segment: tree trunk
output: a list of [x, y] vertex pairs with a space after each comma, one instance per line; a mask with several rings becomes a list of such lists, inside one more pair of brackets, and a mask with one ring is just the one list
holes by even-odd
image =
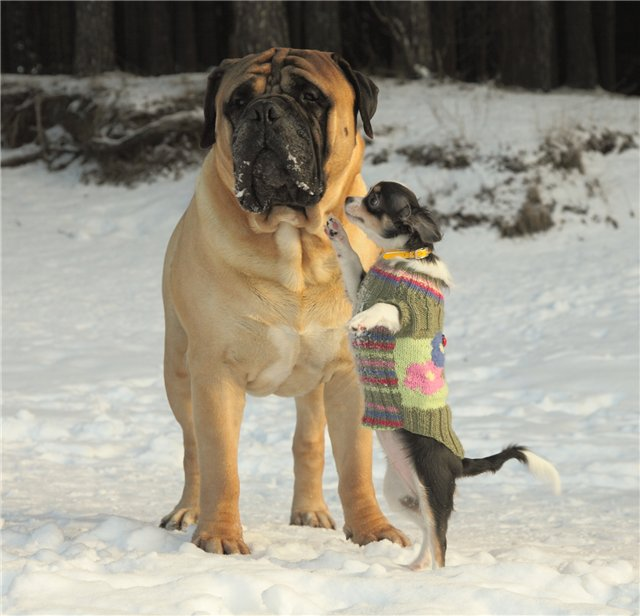
[[91, 75], [114, 69], [115, 65], [114, 5], [112, 1], [79, 1], [74, 4], [76, 21], [74, 69], [77, 75]]
[[252, 1], [241, 0], [232, 3], [234, 25], [230, 43], [231, 55], [241, 57], [250, 53], [256, 53], [272, 47], [290, 47], [290, 40], [288, 30], [287, 17], [284, 4], [281, 0], [267, 1], [260, 0]]
[[231, 55], [228, 45], [229, 34], [231, 19], [231, 8], [227, 2], [194, 2], [195, 14], [195, 33], [198, 61], [198, 66], [207, 69], [220, 63], [222, 59]]
[[615, 48], [616, 36], [616, 7], [614, 1], [608, 1], [604, 2], [595, 2], [592, 7], [595, 30], [595, 40], [598, 70], [599, 84], [604, 88], [611, 91], [615, 90], [616, 82], [616, 65], [615, 58], [616, 52]]
[[120, 66], [123, 70], [134, 73], [142, 70], [142, 46], [140, 41], [142, 30], [143, 32], [141, 9], [139, 2], [132, 1], [130, 2], [115, 2], [116, 20], [116, 51]]
[[156, 75], [168, 74], [175, 72], [175, 66], [173, 48], [173, 18], [171, 12], [171, 3], [164, 1], [143, 2], [145, 19], [144, 26], [146, 26], [147, 34], [143, 47], [146, 68], [149, 74]]
[[28, 21], [27, 16], [28, 6], [23, 2], [1, 2], [2, 18], [2, 72], [29, 73], [34, 63], [34, 53], [33, 44], [27, 30]]
[[431, 23], [431, 13], [429, 3], [424, 1], [417, 2], [409, 2], [407, 15], [408, 21], [407, 27], [410, 45], [413, 50], [413, 57], [414, 67], [419, 67], [431, 70], [434, 68], [433, 57]]
[[289, 27], [290, 43], [293, 48], [306, 48], [304, 26], [306, 6], [311, 3], [298, 0], [292, 0], [285, 3], [287, 14], [287, 20]]
[[616, 91], [629, 95], [640, 95], [640, 62], [638, 58], [638, 42], [640, 38], [640, 4], [636, 2], [617, 2], [616, 7], [615, 40], [616, 64]]
[[432, 48], [429, 5], [425, 2], [419, 1], [413, 2], [402, 1], [398, 2], [370, 2], [371, 8], [383, 30], [388, 36], [392, 46], [392, 68], [395, 72], [407, 77], [414, 78], [420, 75], [424, 70], [432, 65]]
[[191, 72], [197, 70], [197, 50], [195, 36], [196, 31], [195, 26], [195, 16], [194, 7], [192, 2], [185, 1], [174, 4], [175, 16], [174, 14], [175, 32], [175, 52], [176, 64], [175, 68], [177, 72]]
[[526, 4], [512, 0], [500, 4], [498, 15], [499, 23], [498, 28], [500, 39], [500, 48], [498, 66], [500, 81], [507, 85], [522, 85], [523, 70], [528, 74], [529, 54], [527, 39], [530, 25], [527, 18]]
[[384, 20], [394, 44], [395, 66], [405, 75], [411, 77], [419, 76], [424, 69], [433, 69], [431, 22], [431, 14], [429, 3], [421, 1], [388, 2], [388, 14]]
[[508, 85], [516, 85], [532, 89], [540, 89], [546, 91], [557, 85], [557, 51], [555, 43], [556, 28], [555, 3], [546, 1], [526, 2], [511, 1], [500, 4], [503, 9], [499, 26], [501, 45], [499, 71], [502, 82]]
[[74, 59], [73, 4], [68, 2], [50, 2], [39, 5], [39, 12], [42, 17], [41, 31], [39, 37], [39, 56], [42, 60], [44, 65], [44, 72], [57, 74], [73, 72]]
[[303, 47], [313, 49], [341, 53], [342, 47], [339, 16], [339, 2], [331, 1], [310, 1], [301, 3], [304, 37]]
[[339, 21], [343, 56], [354, 66], [366, 71], [376, 67], [379, 71], [388, 67], [387, 61], [391, 54], [388, 39], [379, 35], [379, 20], [375, 15], [371, 2], [339, 2]]
[[558, 84], [558, 52], [556, 44], [556, 33], [555, 2], [546, 0], [530, 2], [532, 13], [532, 65], [532, 74], [531, 87], [545, 91], [549, 91]]
[[457, 25], [458, 4], [462, 4], [460, 10], [464, 10], [465, 4], [451, 1], [431, 3], [432, 22], [439, 25], [431, 30], [434, 36], [433, 47], [433, 62], [435, 71], [441, 76], [457, 77], [458, 71], [457, 48], [458, 44]]
[[562, 2], [565, 18], [565, 81], [567, 85], [579, 88], [594, 88], [597, 84], [597, 70], [591, 11], [590, 3], [584, 1]]
[[479, 1], [466, 3], [461, 6], [461, 12], [458, 27], [458, 63], [457, 68], [460, 78], [473, 81], [485, 81], [489, 73], [488, 63], [489, 45], [490, 36], [488, 2]]

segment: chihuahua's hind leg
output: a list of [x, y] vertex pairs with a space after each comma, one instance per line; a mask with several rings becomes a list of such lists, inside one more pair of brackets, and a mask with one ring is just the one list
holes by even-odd
[[421, 486], [418, 497], [419, 509], [418, 524], [421, 529], [423, 537], [419, 554], [409, 566], [410, 569], [416, 571], [428, 568], [436, 568], [444, 566], [444, 555], [439, 546], [436, 530], [436, 525], [431, 507], [428, 501], [428, 497], [426, 489]]
[[[428, 544], [431, 553], [433, 568], [444, 567], [447, 547], [447, 541], [446, 536], [450, 517], [453, 510], [455, 487], [455, 480], [459, 473], [460, 460], [442, 444], [430, 438], [414, 435], [404, 432], [403, 436], [410, 449], [415, 460], [423, 460], [416, 467], [417, 474], [422, 488], [419, 493], [420, 499], [420, 506], [423, 522], [423, 533], [425, 537], [423, 551]], [[419, 568], [422, 564], [419, 556], [411, 568]]]

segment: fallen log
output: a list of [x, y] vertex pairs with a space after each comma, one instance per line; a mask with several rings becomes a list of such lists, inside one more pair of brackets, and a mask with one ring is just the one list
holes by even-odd
[[150, 143], [158, 137], [170, 132], [192, 133], [200, 130], [203, 122], [201, 110], [190, 110], [188, 111], [179, 111], [150, 122], [137, 130], [117, 139], [106, 137], [99, 137], [91, 139], [86, 145], [86, 149], [95, 155], [116, 153]]
[[27, 151], [13, 152], [7, 155], [3, 153], [0, 163], [0, 167], [5, 168], [9, 168], [16, 167], [33, 162], [43, 157], [42, 147], [30, 148], [23, 148]]

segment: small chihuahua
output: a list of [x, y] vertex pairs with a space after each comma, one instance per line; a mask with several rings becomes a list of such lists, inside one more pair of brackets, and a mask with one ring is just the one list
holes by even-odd
[[385, 498], [393, 509], [410, 515], [423, 531], [423, 542], [418, 556], [410, 566], [414, 570], [445, 565], [447, 526], [452, 511], [456, 479], [499, 470], [506, 461], [514, 458], [525, 464], [534, 475], [550, 484], [556, 494], [560, 493], [560, 478], [554, 466], [524, 447], [513, 445], [494, 455], [479, 459], [466, 458], [461, 444], [453, 430], [450, 409], [447, 403], [448, 388], [444, 376], [444, 292], [450, 285], [450, 275], [445, 265], [433, 251], [434, 243], [442, 239], [438, 225], [409, 189], [395, 182], [379, 182], [362, 198], [348, 197], [344, 212], [383, 252], [377, 262], [365, 274], [358, 256], [350, 245], [345, 230], [336, 218], [330, 217], [324, 228], [336, 251], [348, 295], [353, 303], [355, 316], [350, 320], [351, 342], [365, 398], [363, 425], [375, 429], [388, 460], [384, 484]]

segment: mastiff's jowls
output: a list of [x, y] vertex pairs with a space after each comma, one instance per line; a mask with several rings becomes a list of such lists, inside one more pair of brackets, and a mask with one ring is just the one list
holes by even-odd
[[165, 376], [168, 400], [183, 431], [185, 484], [180, 501], [161, 522], [165, 528], [183, 528], [197, 521], [193, 542], [204, 550], [217, 553], [249, 553], [243, 538], [239, 511], [238, 442], [246, 394], [296, 397], [297, 421], [293, 444], [295, 478], [291, 523], [329, 528], [334, 526], [322, 494], [325, 427], [327, 423], [337, 467], [347, 537], [360, 544], [386, 538], [406, 546], [407, 538], [390, 524], [379, 509], [371, 478], [372, 448], [370, 431], [360, 427], [363, 399], [348, 346], [345, 325], [351, 312], [334, 253], [322, 228], [329, 213], [341, 220], [365, 267], [373, 261], [378, 250], [343, 214], [346, 196], [366, 194], [360, 173], [364, 144], [355, 124], [358, 111], [368, 135], [377, 101], [376, 85], [331, 53], [289, 49], [273, 49], [240, 59], [226, 60], [209, 75], [202, 146], [213, 146], [205, 159], [191, 203], [173, 233], [166, 255], [163, 284], [166, 321]]

